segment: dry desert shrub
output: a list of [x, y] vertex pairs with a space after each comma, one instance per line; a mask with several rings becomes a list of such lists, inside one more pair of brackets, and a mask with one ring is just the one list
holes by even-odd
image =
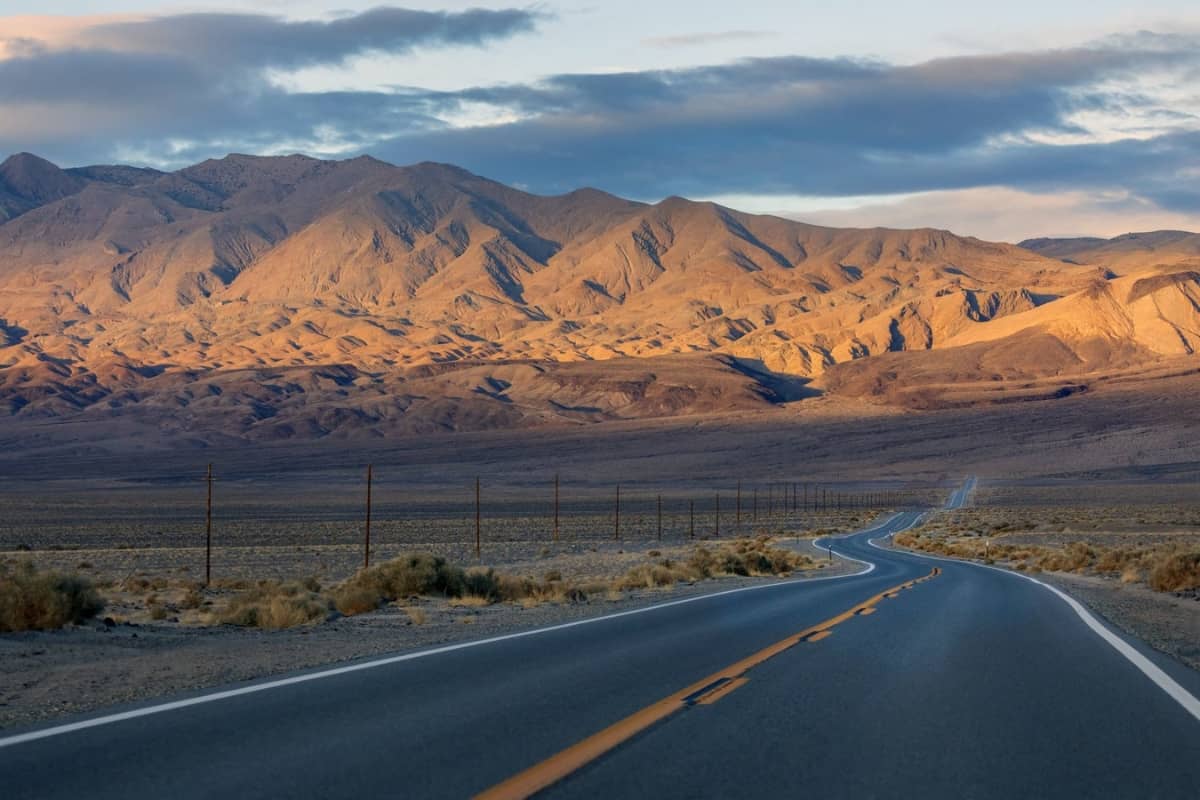
[[463, 569], [448, 564], [444, 559], [428, 553], [408, 553], [379, 565], [363, 569], [337, 587], [333, 593], [333, 600], [339, 611], [345, 614], [356, 614], [371, 610], [385, 603], [414, 596], [437, 595], [448, 597], [460, 597], [465, 593], [466, 573]]
[[204, 597], [198, 586], [190, 586], [179, 603], [180, 608], [190, 610], [200, 608], [204, 601]]
[[287, 628], [321, 621], [329, 617], [330, 607], [328, 600], [311, 590], [302, 582], [260, 581], [256, 586], [234, 597], [226, 608], [216, 616], [220, 623], [240, 626], [276, 629]]
[[667, 561], [659, 564], [644, 564], [635, 566], [611, 584], [612, 589], [620, 591], [639, 589], [650, 589], [671, 586], [679, 582], [697, 579], [698, 573], [692, 568]]
[[1187, 591], [1200, 589], [1200, 550], [1191, 550], [1164, 554], [1156, 558], [1149, 570], [1149, 585], [1159, 591]]
[[371, 611], [385, 603], [417, 596], [440, 596], [454, 599], [475, 598], [486, 604], [506, 599], [520, 599], [523, 591], [517, 580], [497, 575], [494, 570], [473, 569], [469, 570], [447, 563], [445, 559], [426, 553], [409, 553], [374, 567], [363, 569], [334, 589], [332, 593], [333, 602], [341, 613], [351, 615]]
[[788, 550], [771, 547], [769, 538], [764, 536], [753, 539], [742, 539], [714, 548], [699, 545], [686, 563], [674, 562], [668, 559], [658, 563], [637, 565], [612, 584], [612, 589], [619, 590], [668, 587], [680, 582], [690, 582], [725, 575], [748, 576], [767, 576], [786, 575], [800, 569], [812, 568], [817, 565], [810, 557]]
[[1096, 559], [1096, 550], [1084, 542], [1077, 541], [1067, 544], [1062, 550], [1051, 550], [1042, 554], [1037, 563], [1042, 570], [1065, 572], [1082, 572]]
[[811, 559], [789, 551], [770, 548], [764, 536], [753, 540], [744, 539], [713, 549], [703, 546], [698, 547], [687, 564], [702, 578], [724, 575], [772, 575], [790, 572], [806, 563], [811, 563]]
[[90, 581], [76, 575], [37, 571], [30, 563], [21, 563], [12, 568], [0, 564], [0, 632], [57, 629], [68, 623], [78, 623], [94, 616], [103, 609], [104, 604]]

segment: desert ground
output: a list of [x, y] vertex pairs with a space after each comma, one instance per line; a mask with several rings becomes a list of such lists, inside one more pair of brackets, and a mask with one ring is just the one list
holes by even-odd
[[[698, 418], [681, 427], [638, 424], [597, 436], [590, 430], [541, 437], [530, 434], [459, 435], [348, 449], [329, 447], [298, 469], [289, 447], [167, 453], [142, 461], [97, 454], [61, 463], [61, 473], [44, 476], [55, 460], [30, 458], [26, 475], [9, 477], [0, 501], [0, 560], [14, 570], [20, 563], [87, 577], [107, 604], [97, 618], [63, 630], [5, 635], [0, 724], [10, 725], [100, 706], [341, 661], [564, 621], [775, 577], [735, 576], [634, 585], [622, 578], [660, 565], [686, 563], [698, 546], [718, 548], [739, 537], [771, 537], [773, 547], [798, 548], [814, 561], [796, 576], [842, 575], [855, 565], [827, 560], [805, 543], [813, 537], [860, 529], [894, 507], [939, 506], [960, 477], [937, 471], [952, 447], [961, 466], [1013, 464], [1011, 474], [983, 475], [969, 508], [935, 513], [897, 544], [1038, 573], [1071, 592], [1119, 627], [1193, 666], [1200, 664], [1200, 606], [1195, 591], [1157, 591], [1151, 584], [1154, 557], [1200, 549], [1200, 490], [1195, 463], [1147, 464], [1114, 455], [1112, 447], [1147, 444], [1137, 412], [1128, 416], [1128, 434], [1103, 424], [1107, 409], [1092, 397], [1087, 418], [1070, 412], [1071, 400], [1025, 409], [1059, 423], [1052, 428], [1030, 425], [1017, 439], [1069, 440], [1081, 460], [1031, 460], [1036, 448], [1012, 446], [1011, 416], [953, 412], [847, 419], [832, 415], [780, 425], [777, 417]], [[346, 461], [368, 455], [375, 464], [371, 555], [373, 565], [415, 551], [533, 581], [587, 587], [584, 598], [558, 594], [479, 603], [413, 594], [362, 614], [301, 619], [280, 631], [230, 623], [229, 609], [264, 586], [300, 585], [326, 593], [354, 577], [363, 559], [365, 475]], [[214, 487], [212, 586], [203, 588], [205, 488], [200, 459], [221, 464]], [[553, 469], [585, 462], [591, 469], [561, 473], [559, 541], [553, 539]], [[473, 466], [481, 473], [481, 558], [476, 558]], [[736, 462], [748, 456], [758, 467], [743, 480], [738, 524]], [[1133, 553], [1117, 570], [1099, 557], [1109, 550]], [[853, 443], [847, 450], [814, 446], [835, 433]], [[1037, 553], [1024, 560], [996, 557], [1004, 547]], [[622, 485], [619, 539], [614, 517], [617, 478]], [[868, 437], [879, 443], [872, 461], [861, 448]], [[663, 506], [663, 538], [657, 528], [659, 496]], [[1084, 546], [1091, 555], [1068, 560]]]

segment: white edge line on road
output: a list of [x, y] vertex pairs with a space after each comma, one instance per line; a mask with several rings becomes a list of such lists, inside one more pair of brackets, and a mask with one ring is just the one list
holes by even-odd
[[[873, 571], [877, 565], [873, 563], [847, 558], [847, 560], [866, 565], [864, 569], [851, 574], [787, 580], [721, 591], [565, 623], [377, 659], [198, 696], [107, 715], [0, 738], [2, 748], [123, 721], [269, 690], [471, 648], [568, 629], [733, 594], [863, 576]], [[884, 525], [863, 532], [873, 532]]]
[[[1067, 604], [1093, 632], [1124, 657], [1196, 719], [1200, 722], [1200, 701], [1149, 659], [1121, 637], [1113, 633], [1079, 602], [1061, 590], [1036, 578], [1006, 569], [959, 559], [932, 556], [905, 549], [900, 552], [920, 558], [942, 561], [992, 570], [1013, 577], [1029, 581], [1050, 591]], [[867, 541], [878, 549], [886, 549], [875, 543], [877, 539]], [[885, 539], [895, 534], [888, 534]]]

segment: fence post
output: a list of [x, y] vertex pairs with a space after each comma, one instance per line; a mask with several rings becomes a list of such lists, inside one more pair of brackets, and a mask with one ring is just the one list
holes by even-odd
[[740, 530], [741, 524], [741, 491], [742, 485], [740, 479], [737, 483], [736, 502], [735, 525], [735, 530]]
[[695, 539], [695, 527], [694, 500], [689, 500], [689, 517], [690, 521], [689, 526], [689, 539]]
[[657, 500], [657, 537], [658, 541], [662, 541], [662, 495], [658, 493]]
[[554, 513], [553, 540], [556, 544], [559, 540], [560, 524], [560, 483], [559, 474], [556, 472], [554, 486]]
[[365, 525], [364, 548], [364, 569], [370, 566], [371, 527], [372, 501], [373, 465], [369, 464], [367, 469], [366, 484], [366, 506]]
[[475, 520], [476, 556], [477, 560], [481, 560], [481, 508], [480, 485], [480, 478], [477, 476], [475, 483]]
[[212, 525], [213, 475], [212, 463], [208, 463], [206, 477], [207, 489], [206, 514], [206, 552], [205, 575], [205, 586], [208, 587], [211, 583], [211, 559]]
[[720, 532], [720, 496], [718, 491], [715, 496], [715, 519], [714, 538], [719, 538]]
[[614, 540], [619, 542], [620, 538], [620, 484], [618, 483], [616, 487], [615, 512], [614, 519]]

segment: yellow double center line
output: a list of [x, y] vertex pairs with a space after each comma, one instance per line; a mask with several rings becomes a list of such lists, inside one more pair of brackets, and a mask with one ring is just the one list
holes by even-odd
[[692, 705], [713, 703], [746, 683], [745, 672], [802, 642], [816, 642], [831, 635], [832, 628], [853, 617], [873, 613], [878, 603], [939, 575], [942, 569], [935, 567], [928, 575], [890, 588], [823, 622], [799, 632], [761, 650], [631, 715], [566, 749], [477, 795], [477, 800], [509, 800], [529, 797], [563, 779], [653, 725]]

